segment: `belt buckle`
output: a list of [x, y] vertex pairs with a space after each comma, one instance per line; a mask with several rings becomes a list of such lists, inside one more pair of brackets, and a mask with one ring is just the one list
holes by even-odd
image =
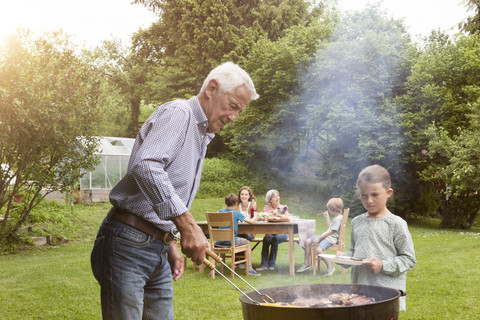
[[163, 239], [163, 243], [165, 244], [169, 244], [174, 240], [179, 239], [179, 234], [177, 230], [175, 229], [174, 229], [170, 232], [165, 232]]
[[165, 232], [163, 239], [163, 243], [166, 244], [170, 244], [175, 238], [173, 234], [168, 232]]

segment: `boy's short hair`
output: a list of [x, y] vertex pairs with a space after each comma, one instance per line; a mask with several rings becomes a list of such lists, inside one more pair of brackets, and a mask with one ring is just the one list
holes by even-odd
[[237, 203], [238, 197], [233, 193], [229, 193], [231, 194], [227, 194], [225, 198], [225, 205], [230, 207], [231, 206], [235, 205]]
[[343, 210], [343, 205], [344, 207], [343, 200], [340, 198], [333, 198], [329, 200], [326, 205], [327, 209], [332, 212], [340, 212], [340, 214]]

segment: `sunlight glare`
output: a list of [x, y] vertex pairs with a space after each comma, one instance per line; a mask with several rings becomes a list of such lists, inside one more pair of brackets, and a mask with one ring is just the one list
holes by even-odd
[[82, 1], [62, 0], [0, 0], [0, 41], [4, 39], [6, 35], [16, 33], [18, 28], [26, 28], [31, 30], [36, 34], [47, 32], [62, 30], [67, 34], [72, 36], [72, 40], [78, 44], [97, 45], [102, 41], [115, 37], [119, 38], [123, 41], [129, 41], [131, 35], [140, 27], [146, 28], [157, 19], [152, 12], [140, 5], [133, 5], [131, 0], [86, 0]]

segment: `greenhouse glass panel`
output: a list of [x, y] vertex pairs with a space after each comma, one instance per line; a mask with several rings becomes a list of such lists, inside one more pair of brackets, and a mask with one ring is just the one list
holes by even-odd
[[90, 184], [90, 172], [87, 172], [82, 170], [82, 175], [80, 179], [80, 189], [91, 189]]
[[106, 175], [105, 164], [105, 157], [102, 156], [101, 161], [101, 163], [91, 172], [90, 173], [90, 188], [95, 189], [99, 188], [102, 189], [107, 188], [106, 183], [106, 178], [105, 180]]
[[84, 173], [80, 180], [80, 189], [110, 189], [114, 187], [126, 173], [131, 152], [135, 139], [125, 138], [102, 137], [99, 144], [98, 153], [101, 160], [94, 170], [89, 172], [84, 172]]
[[104, 156], [104, 158], [106, 177], [105, 186], [110, 189], [117, 184], [124, 175], [125, 175], [129, 159], [129, 156], [124, 156], [117, 155], [113, 156]]

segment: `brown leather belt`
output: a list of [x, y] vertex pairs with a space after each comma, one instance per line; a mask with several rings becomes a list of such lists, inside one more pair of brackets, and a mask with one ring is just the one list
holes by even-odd
[[162, 240], [164, 244], [169, 244], [174, 238], [173, 234], [162, 230], [158, 228], [153, 224], [139, 217], [134, 214], [123, 211], [117, 208], [114, 208], [115, 211], [111, 217], [112, 218], [118, 221], [133, 227], [153, 237], [157, 231], [157, 235], [156, 237], [160, 240]]

